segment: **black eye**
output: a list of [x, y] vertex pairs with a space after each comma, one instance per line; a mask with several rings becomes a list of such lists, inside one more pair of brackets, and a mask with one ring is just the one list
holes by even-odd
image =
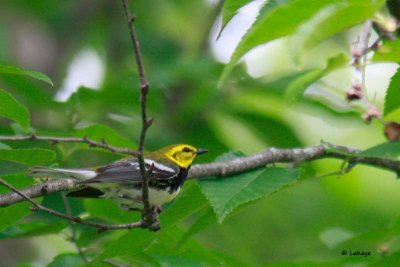
[[182, 151], [185, 152], [191, 152], [191, 149], [187, 147], [184, 147]]

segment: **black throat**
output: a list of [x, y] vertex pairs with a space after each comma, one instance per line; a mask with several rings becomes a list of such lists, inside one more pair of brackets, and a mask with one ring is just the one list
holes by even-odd
[[[158, 190], [165, 190], [168, 188], [169, 193], [172, 193], [178, 190], [184, 183], [187, 177], [190, 167], [186, 168], [179, 167], [179, 172], [174, 178], [170, 179], [161, 180], [149, 181], [149, 186]], [[137, 185], [140, 186], [142, 185]]]

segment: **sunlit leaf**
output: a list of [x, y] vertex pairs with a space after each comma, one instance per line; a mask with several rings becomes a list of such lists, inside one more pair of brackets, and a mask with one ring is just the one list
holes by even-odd
[[30, 123], [30, 116], [28, 110], [22, 105], [15, 100], [9, 93], [5, 91], [0, 89], [0, 116], [3, 117], [13, 120], [19, 124], [20, 124], [22, 128], [26, 131], [28, 130]]
[[374, 61], [380, 62], [378, 61], [385, 62], [395, 62], [400, 63], [400, 39], [398, 39], [391, 41], [387, 41], [380, 47], [375, 52], [372, 59]]
[[221, 33], [227, 24], [238, 11], [239, 9], [251, 1], [252, 0], [225, 0], [222, 7], [222, 20]]
[[349, 62], [349, 57], [344, 54], [338, 54], [338, 55], [329, 59], [325, 68], [320, 68], [311, 70], [307, 72], [293, 81], [289, 86], [286, 92], [286, 97], [288, 101], [294, 101], [299, 99], [307, 88], [309, 86], [324, 76], [340, 68], [347, 66]]
[[[361, 23], [373, 15], [376, 11], [380, 9], [384, 3], [384, 1], [373, 2], [373, 1], [358, 0], [354, 1], [343, 1], [326, 7], [320, 10], [314, 18], [300, 27], [301, 31], [300, 34], [303, 35], [302, 43], [296, 43], [296, 46], [300, 45], [307, 49], [312, 47], [320, 43], [324, 40], [348, 28]], [[315, 20], [315, 18], [319, 18], [319, 20]]]
[[44, 74], [40, 72], [28, 70], [25, 70], [14, 66], [0, 65], [0, 74], [4, 74], [23, 75], [28, 76], [37, 80], [43, 81], [53, 86], [53, 83], [49, 77]]
[[[298, 170], [270, 167], [272, 168], [263, 168], [221, 178], [207, 179], [201, 180], [199, 183], [202, 191], [210, 202], [217, 216], [219, 224], [221, 223], [228, 214], [238, 207], [242, 205], [260, 198], [264, 196], [267, 196], [283, 187], [291, 184], [299, 178]], [[224, 156], [224, 158], [232, 157], [232, 153]]]
[[399, 108], [400, 108], [400, 67], [392, 77], [388, 88], [386, 94], [385, 99], [384, 114], [385, 116]]
[[55, 154], [53, 151], [45, 149], [0, 149], [0, 160], [2, 160], [20, 163], [28, 165], [39, 165], [49, 163], [55, 159]]
[[234, 54], [233, 54], [229, 63], [225, 67], [219, 81], [219, 85], [220, 87], [226, 78], [243, 55], [251, 49], [259, 45], [284, 36], [294, 33], [301, 23], [309, 19], [317, 12], [324, 7], [333, 3], [337, 3], [339, 0], [315, 0], [311, 5], [309, 0], [296, 0], [280, 6], [270, 12], [264, 17], [261, 13], [262, 19], [256, 23], [250, 28], [236, 48]]

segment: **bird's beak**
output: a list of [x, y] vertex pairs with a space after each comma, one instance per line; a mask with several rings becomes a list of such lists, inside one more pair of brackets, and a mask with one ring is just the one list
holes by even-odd
[[198, 148], [196, 152], [197, 155], [203, 154], [208, 152], [208, 149], [200, 148]]

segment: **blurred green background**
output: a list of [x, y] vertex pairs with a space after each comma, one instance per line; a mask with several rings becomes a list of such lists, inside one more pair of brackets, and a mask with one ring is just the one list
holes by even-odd
[[[148, 111], [154, 122], [147, 135], [146, 149], [151, 150], [173, 143], [186, 143], [209, 148], [210, 153], [198, 159], [198, 163], [211, 161], [223, 152], [239, 150], [251, 154], [272, 146], [284, 148], [303, 147], [318, 144], [322, 141], [364, 149], [384, 142], [383, 125], [376, 121], [366, 125], [361, 118], [360, 107], [345, 102], [345, 93], [354, 79], [354, 69], [349, 66], [326, 76], [295, 103], [287, 103], [285, 91], [293, 81], [309, 70], [325, 67], [327, 59], [342, 53], [347, 55], [360, 30], [360, 26], [341, 32], [309, 50], [296, 46], [305, 30], [300, 29], [288, 37], [277, 39], [250, 52], [219, 89], [217, 84], [224, 66], [245, 28], [263, 1], [249, 1], [253, 7], [243, 9], [225, 29], [220, 38], [216, 40], [221, 23], [221, 4], [214, 1], [154, 1], [133, 1], [132, 9], [137, 16], [136, 25], [150, 88]], [[84, 135], [86, 131], [95, 138], [108, 137], [113, 144], [135, 148], [140, 130], [138, 78], [125, 18], [120, 1], [102, 0], [56, 1], [43, 0], [5, 0], [0, 5], [0, 63], [43, 72], [53, 80], [54, 87], [23, 76], [0, 74], [0, 88], [9, 92], [31, 112], [31, 126], [37, 133], [59, 135]], [[323, 176], [339, 170], [342, 161], [325, 159], [301, 165], [301, 178], [297, 183], [274, 194], [241, 207], [219, 224], [212, 215], [188, 238], [203, 248], [205, 252], [230, 258], [239, 266], [291, 266], [295, 261], [300, 266], [331, 264], [354, 266], [366, 266], [372, 262], [391, 261], [384, 254], [395, 256], [400, 244], [397, 232], [390, 227], [396, 224], [400, 208], [400, 184], [392, 172], [359, 165], [348, 174]], [[57, 255], [68, 252], [76, 255], [76, 247], [68, 240], [71, 236], [66, 223], [50, 216], [33, 214], [18, 222], [22, 224], [47, 224], [53, 226], [53, 230], [32, 233], [17, 224], [0, 232], [0, 266], [45, 266]], [[61, 144], [53, 148], [47, 144], [28, 142], [7, 143], [14, 148], [42, 147], [56, 150], [56, 164], [67, 167], [88, 167], [106, 163], [120, 156], [81, 145]], [[165, 251], [157, 247], [128, 257], [133, 265], [166, 266], [205, 266], [195, 257], [180, 258], [168, 254], [175, 249], [166, 247]], [[368, 97], [380, 108], [391, 76], [397, 68], [397, 64], [375, 64], [367, 68]], [[76, 214], [88, 209], [91, 216], [108, 219], [102, 210], [104, 205], [120, 215], [112, 221], [128, 221], [138, 216], [115, 210], [113, 204], [104, 200], [72, 200], [71, 204]], [[100, 237], [91, 229], [79, 226], [80, 244], [94, 254], [127, 232], [108, 233]], [[163, 230], [182, 235], [202, 216], [197, 214], [180, 221], [178, 230], [172, 226]], [[0, 119], [0, 134], [21, 134], [22, 129], [8, 120]], [[2, 162], [0, 173], [10, 175], [26, 171], [27, 166]], [[372, 251], [371, 257], [342, 257], [342, 250]], [[43, 198], [43, 204], [62, 210], [58, 194]], [[193, 180], [185, 185], [186, 191], [198, 194], [192, 201], [205, 201]], [[129, 233], [133, 242], [148, 234], [133, 231]], [[73, 260], [63, 266], [81, 266]], [[182, 251], [191, 251], [193, 245], [186, 244]], [[160, 240], [169, 240], [166, 234], [160, 235]]]

